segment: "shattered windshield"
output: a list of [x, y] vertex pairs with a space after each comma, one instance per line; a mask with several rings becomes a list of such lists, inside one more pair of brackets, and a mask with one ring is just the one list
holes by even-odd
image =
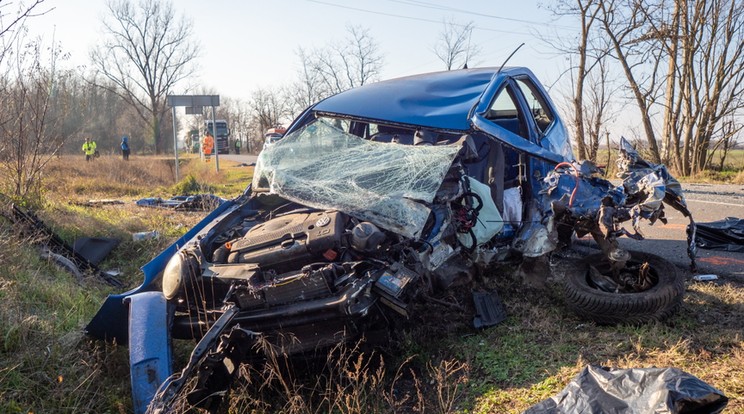
[[429, 146], [413, 146], [369, 141], [340, 130], [327, 121], [320, 119], [285, 137], [273, 146], [260, 153], [255, 170], [253, 188], [266, 188], [284, 198], [315, 208], [341, 210], [361, 220], [369, 221], [381, 227], [408, 237], [419, 237], [431, 209], [426, 204], [431, 203], [444, 177], [460, 148], [460, 144]]

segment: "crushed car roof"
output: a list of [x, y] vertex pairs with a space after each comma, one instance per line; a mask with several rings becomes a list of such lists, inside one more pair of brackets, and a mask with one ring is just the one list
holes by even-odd
[[479, 101], [482, 94], [499, 74], [517, 75], [521, 73], [529, 73], [528, 69], [519, 67], [498, 69], [494, 67], [490, 68], [465, 69], [430, 73], [377, 82], [351, 89], [323, 100], [312, 109], [321, 114], [330, 114], [389, 121], [438, 129], [466, 131], [471, 129], [469, 114], [471, 110]]

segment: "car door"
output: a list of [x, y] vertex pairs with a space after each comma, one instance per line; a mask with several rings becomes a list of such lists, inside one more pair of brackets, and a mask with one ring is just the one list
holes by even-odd
[[533, 115], [530, 113], [528, 103], [518, 85], [512, 77], [498, 74], [491, 87], [484, 93], [484, 97], [474, 110], [470, 119], [475, 129], [482, 131], [514, 150], [555, 163], [564, 161], [563, 156], [541, 146], [540, 139], [543, 134], [539, 133]]
[[553, 150], [558, 147], [551, 140], [551, 134], [560, 134], [563, 127], [547, 99], [531, 80], [530, 73], [512, 74], [498, 73], [486, 90], [471, 114], [471, 123], [475, 129], [483, 132], [493, 140], [492, 151], [497, 154], [493, 166], [489, 168], [491, 175], [487, 180], [491, 188], [494, 200], [511, 226], [520, 231], [526, 241], [536, 232], [545, 233], [531, 223], [548, 207], [541, 204], [541, 181], [556, 164], [566, 160], [563, 155]]
[[549, 98], [540, 85], [534, 81], [532, 77], [524, 75], [515, 76], [512, 80], [517, 86], [527, 110], [525, 113], [529, 123], [533, 129], [533, 135], [536, 141], [540, 146], [560, 155], [567, 161], [573, 160], [573, 156], [566, 129], [565, 128], [552, 105]]

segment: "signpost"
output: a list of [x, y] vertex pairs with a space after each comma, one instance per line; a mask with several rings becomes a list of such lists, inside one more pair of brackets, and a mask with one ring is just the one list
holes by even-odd
[[[186, 107], [186, 114], [202, 114], [203, 107], [211, 107], [212, 121], [215, 135], [216, 133], [216, 125], [214, 121], [215, 113], [215, 107], [220, 105], [220, 99], [219, 95], [167, 95], [167, 104], [172, 107], [173, 115], [174, 152], [175, 154], [175, 169], [176, 181], [179, 181], [178, 163], [179, 165], [177, 143], [176, 118], [176, 112], [175, 108], [181, 106]], [[218, 151], [215, 150], [215, 161], [216, 169], [219, 173], [219, 162]], [[200, 153], [203, 147], [200, 144]]]

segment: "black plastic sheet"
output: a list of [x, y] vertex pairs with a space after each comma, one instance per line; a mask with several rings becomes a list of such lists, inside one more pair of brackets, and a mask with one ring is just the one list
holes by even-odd
[[529, 408], [524, 414], [560, 414], [579, 413], [586, 414], [641, 413], [670, 414], [713, 414], [722, 412], [729, 399], [719, 391], [692, 375], [675, 368], [639, 368], [608, 370], [598, 366], [589, 365], [558, 394]]
[[704, 248], [734, 252], [744, 252], [744, 219], [732, 217], [728, 217], [722, 220], [705, 223], [697, 223], [696, 243], [698, 247]]

